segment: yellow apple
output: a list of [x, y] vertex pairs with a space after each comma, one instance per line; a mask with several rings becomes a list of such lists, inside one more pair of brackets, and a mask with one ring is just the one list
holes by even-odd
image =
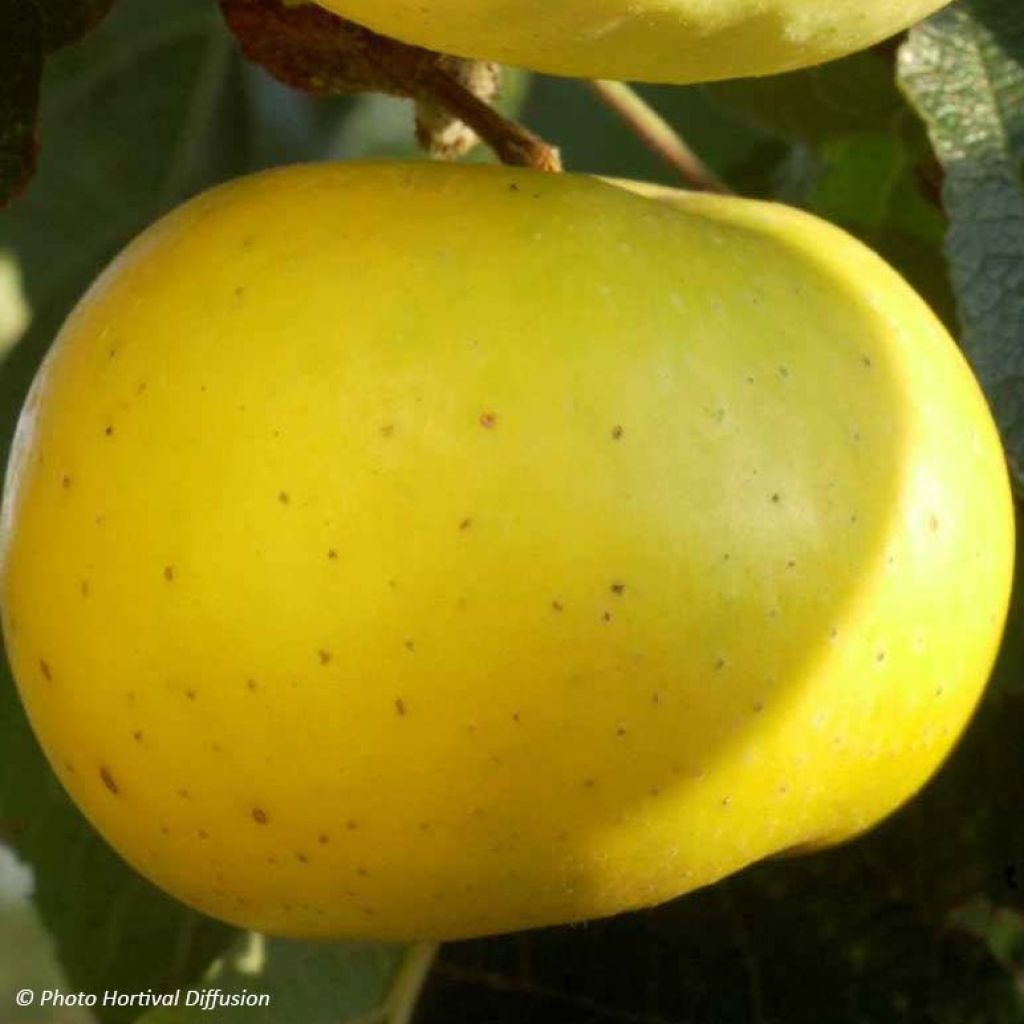
[[406, 42], [466, 57], [484, 58], [560, 75], [681, 83], [769, 74], [821, 63], [870, 46], [944, 7], [948, 0], [316, 0], [324, 9]]
[[33, 726], [60, 780], [102, 834], [141, 872], [192, 906], [238, 924], [285, 935], [453, 938], [605, 915], [670, 899], [783, 849], [835, 842], [865, 830], [913, 795], [949, 752], [979, 699], [1000, 637], [1012, 571], [1012, 514], [1002, 450], [979, 388], [941, 324], [896, 273], [851, 237], [792, 208], [680, 193], [667, 205], [597, 180], [508, 169], [395, 164], [295, 166], [236, 181], [194, 199], [146, 231], [103, 274], [66, 322], [26, 402], [7, 475], [0, 580], [8, 654]]

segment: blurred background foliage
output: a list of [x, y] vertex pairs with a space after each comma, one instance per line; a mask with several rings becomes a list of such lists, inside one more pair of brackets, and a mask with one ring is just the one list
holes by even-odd
[[[603, 1024], [981, 1022], [1024, 1022], [1024, 637], [1019, 586], [996, 676], [970, 731], [940, 774], [910, 805], [862, 840], [817, 856], [768, 862], [664, 907], [591, 924], [446, 946], [429, 978], [416, 1019], [420, 1022]], [[854, 232], [896, 264], [963, 340], [997, 410], [1015, 469], [1024, 433], [1020, 399], [1024, 335], [1024, 11], [1016, 0], [963, 0], [902, 40], [811, 71], [703, 87], [645, 88], [641, 91], [736, 192], [803, 206]], [[261, 167], [302, 160], [416, 157], [410, 103], [375, 95], [315, 101], [284, 88], [242, 59], [212, 0], [120, 0], [98, 29], [49, 58], [43, 82], [38, 173], [21, 198], [0, 215], [0, 425], [4, 454], [26, 386], [64, 316], [93, 277], [128, 240], [162, 212], [211, 183]], [[137, 1011], [14, 1008], [15, 990], [58, 986], [73, 992], [178, 987], [204, 978], [227, 989], [272, 992], [270, 1010], [217, 1011], [218, 1021], [336, 1023], [374, 1020], [404, 961], [400, 948], [268, 941], [204, 920], [160, 894], [109, 851], [64, 797], [32, 739], [5, 668], [0, 688], [0, 1021], [77, 1023], [136, 1020]], [[560, 149], [569, 170], [674, 183], [673, 175], [582, 83], [514, 72], [507, 75], [502, 106]], [[149, 1013], [148, 1024], [180, 1024], [200, 1015], [182, 1010]], [[92, 0], [78, 5], [92, 19], [108, 5]]]

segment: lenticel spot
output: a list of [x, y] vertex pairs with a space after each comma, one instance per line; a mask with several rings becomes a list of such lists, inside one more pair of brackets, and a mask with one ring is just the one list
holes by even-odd
[[114, 778], [110, 770], [105, 766], [100, 766], [99, 773], [101, 779], [104, 785], [113, 795], [119, 795], [119, 787]]
[[497, 414], [493, 412], [486, 412], [480, 415], [479, 421], [482, 427], [486, 429], [493, 429], [497, 423]]
[[251, 813], [253, 820], [260, 825], [266, 825], [268, 822], [268, 817], [265, 811], [259, 807], [254, 807]]

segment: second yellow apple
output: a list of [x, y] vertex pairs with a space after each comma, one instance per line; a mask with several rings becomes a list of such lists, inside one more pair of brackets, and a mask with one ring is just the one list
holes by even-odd
[[684, 83], [763, 75], [815, 65], [866, 48], [901, 31], [944, 6], [947, 0], [471, 0], [316, 0], [325, 9], [405, 42], [467, 57], [488, 59], [558, 75], [673, 83]]

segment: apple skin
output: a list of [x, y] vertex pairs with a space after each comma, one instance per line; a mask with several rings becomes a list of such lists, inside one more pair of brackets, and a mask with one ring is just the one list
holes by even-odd
[[955, 345], [921, 299], [878, 257], [839, 230], [784, 206], [674, 192], [669, 205], [590, 178], [481, 167], [350, 164], [290, 167], [235, 181], [193, 199], [143, 233], [99, 278], [69, 318], [39, 373], [20, 419], [4, 495], [0, 581], [8, 655], [34, 730], [63, 786], [113, 847], [156, 884], [205, 913], [269, 933], [298, 936], [450, 939], [589, 918], [668, 900], [783, 850], [834, 843], [866, 830], [917, 792], [947, 755], [979, 700], [1001, 636], [1014, 560], [1012, 507], [1002, 450], [983, 397]]
[[818, 64], [861, 50], [901, 31], [944, 6], [949, 0], [315, 0], [321, 7], [393, 38], [462, 57], [494, 60], [552, 74], [681, 84], [770, 74]]

